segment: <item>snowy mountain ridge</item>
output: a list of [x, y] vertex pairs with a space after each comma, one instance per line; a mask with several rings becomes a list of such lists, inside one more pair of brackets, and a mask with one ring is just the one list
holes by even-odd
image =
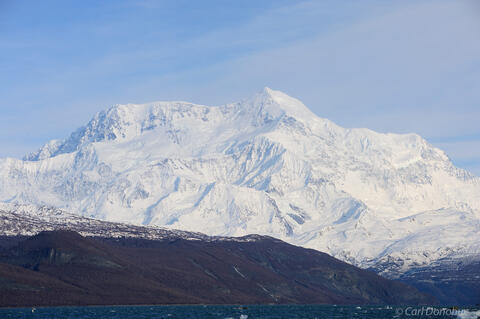
[[159, 102], [137, 105], [118, 105], [99, 113], [87, 124], [62, 141], [53, 141], [21, 160], [0, 159], [0, 202], [54, 206], [83, 216], [142, 225], [155, 225], [222, 236], [241, 236], [254, 233], [273, 236], [298, 245], [318, 249], [363, 267], [389, 263], [402, 270], [414, 265], [426, 264], [448, 257], [480, 253], [478, 245], [480, 235], [480, 179], [453, 165], [443, 151], [433, 147], [418, 135], [380, 134], [367, 129], [344, 129], [330, 121], [316, 116], [301, 102], [282, 93], [267, 88], [242, 102], [213, 107], [181, 102]]
[[250, 235], [242, 237], [232, 237], [208, 236], [202, 233], [168, 229], [163, 227], [155, 226], [143, 226], [103, 221], [96, 219], [88, 218], [66, 212], [62, 210], [53, 207], [16, 204], [12, 204], [0, 203], [0, 236], [33, 236], [44, 231], [67, 230], [77, 232], [83, 236], [94, 237], [117, 238], [139, 238], [153, 240], [175, 240], [179, 239], [190, 240], [200, 240], [205, 242], [220, 241], [231, 241], [242, 242], [255, 241], [263, 237], [256, 235]]

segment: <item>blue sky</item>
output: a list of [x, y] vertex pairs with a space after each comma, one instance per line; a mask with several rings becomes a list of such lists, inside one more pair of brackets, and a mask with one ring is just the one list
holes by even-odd
[[277, 0], [235, 1], [223, 0], [181, 1], [126, 0], [94, 1], [26, 1], [0, 0], [0, 157], [21, 157], [52, 138], [62, 138], [86, 122], [98, 111], [112, 104], [161, 100], [186, 100], [198, 103], [219, 105], [246, 97], [266, 86], [283, 91], [300, 99], [319, 116], [328, 118], [345, 127], [367, 127], [381, 132], [418, 133], [435, 145], [445, 150], [456, 164], [480, 175], [480, 2], [475, 0], [387, 1], [291, 1]]

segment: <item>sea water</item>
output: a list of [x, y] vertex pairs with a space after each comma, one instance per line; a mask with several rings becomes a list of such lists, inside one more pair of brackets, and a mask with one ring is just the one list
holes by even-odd
[[125, 306], [91, 307], [68, 307], [20, 308], [0, 309], [0, 318], [65, 319], [197, 319], [291, 319], [356, 318], [366, 319], [371, 318], [448, 318], [475, 319], [480, 318], [480, 309], [466, 309], [447, 308], [437, 307], [421, 307], [417, 306], [411, 307], [367, 306], [330, 306], [308, 305], [279, 305], [269, 306], [259, 305], [257, 306]]

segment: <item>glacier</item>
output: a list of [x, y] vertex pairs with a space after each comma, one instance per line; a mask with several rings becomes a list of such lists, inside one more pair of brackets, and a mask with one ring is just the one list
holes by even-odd
[[80, 216], [114, 222], [199, 232], [216, 236], [244, 236], [250, 234], [270, 235], [296, 245], [320, 250], [361, 267], [389, 266], [389, 271], [402, 272], [414, 267], [430, 264], [440, 260], [480, 256], [480, 178], [454, 166], [446, 154], [415, 134], [385, 134], [366, 129], [346, 129], [314, 114], [300, 101], [281, 92], [266, 88], [260, 92], [240, 102], [219, 106], [208, 106], [182, 102], [156, 102], [144, 104], [116, 105], [96, 114], [90, 122], [63, 140], [54, 140], [22, 159], [0, 158], [0, 201], [10, 205], [22, 204], [54, 207]]

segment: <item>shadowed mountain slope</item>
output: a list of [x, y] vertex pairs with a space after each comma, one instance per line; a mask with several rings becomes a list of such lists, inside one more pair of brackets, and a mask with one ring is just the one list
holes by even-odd
[[[249, 304], [288, 303], [361, 304], [402, 304], [433, 303], [433, 299], [404, 284], [379, 277], [372, 272], [362, 270], [319, 252], [294, 246], [269, 237], [249, 236], [240, 241], [210, 241], [177, 239], [151, 240], [136, 238], [85, 238], [74, 232], [66, 231], [52, 231], [39, 234], [20, 241], [12, 247], [3, 249], [0, 261], [0, 305], [7, 306], [130, 304]], [[3, 238], [3, 246], [8, 246], [8, 242], [17, 238]]]

